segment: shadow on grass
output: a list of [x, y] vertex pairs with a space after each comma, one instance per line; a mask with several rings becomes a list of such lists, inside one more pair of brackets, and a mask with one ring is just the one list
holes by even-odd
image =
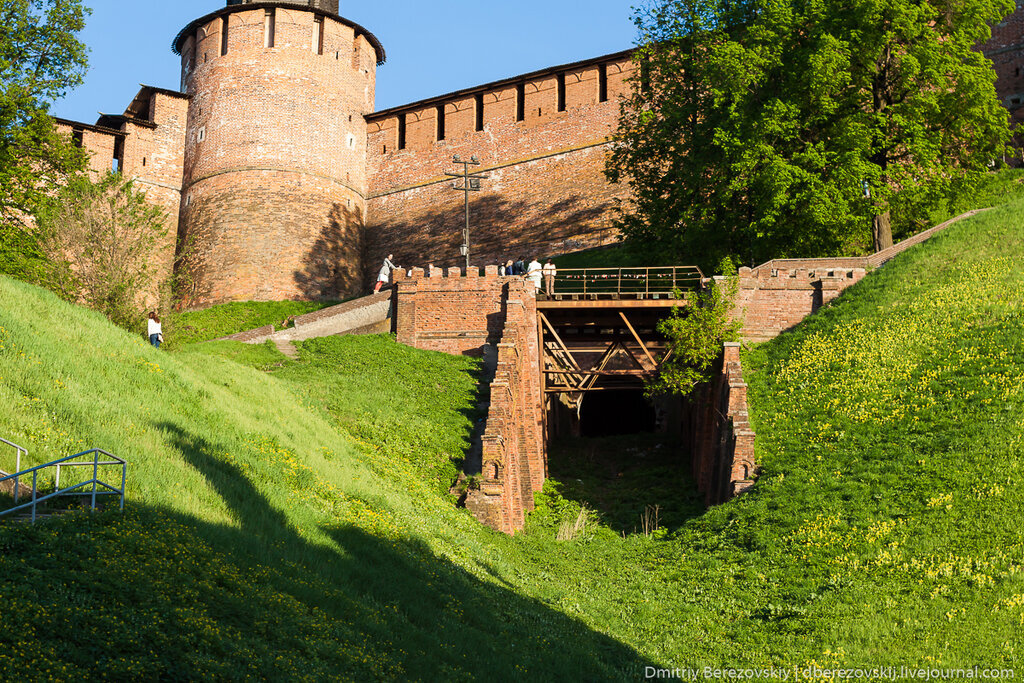
[[550, 446], [548, 460], [550, 477], [562, 498], [583, 504], [599, 513], [603, 523], [618, 532], [628, 534], [640, 532], [643, 527], [642, 518], [648, 506], [657, 506], [657, 523], [661, 527], [673, 532], [690, 519], [705, 513], [703, 501], [690, 475], [690, 462], [678, 445], [655, 433], [601, 438], [569, 438], [558, 440]]
[[[177, 448], [224, 499], [237, 521], [237, 528], [207, 523], [179, 513], [133, 505], [126, 514], [75, 515], [34, 527], [0, 526], [0, 589], [9, 600], [10, 616], [0, 628], [0, 645], [13, 645], [20, 633], [34, 632], [32, 649], [18, 648], [19, 666], [47, 679], [63, 663], [76, 675], [151, 676], [172, 680], [264, 678], [275, 679], [550, 680], [633, 680], [648, 663], [630, 648], [538, 602], [481, 579], [442, 558], [416, 537], [383, 538], [351, 524], [322, 528], [334, 545], [308, 541], [256, 488], [238, 465], [218, 459], [214, 445], [165, 423]], [[0, 664], [8, 656], [0, 646]]]

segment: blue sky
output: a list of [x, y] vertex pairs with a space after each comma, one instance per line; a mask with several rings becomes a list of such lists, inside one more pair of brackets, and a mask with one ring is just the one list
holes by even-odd
[[[341, 14], [371, 31], [383, 42], [389, 61], [378, 70], [377, 109], [383, 109], [530, 71], [632, 48], [636, 34], [631, 20], [633, 0], [365, 0], [361, 2], [341, 0]], [[91, 50], [90, 69], [84, 84], [51, 107], [56, 116], [93, 123], [98, 112], [121, 113], [142, 84], [178, 89], [181, 65], [169, 46], [177, 32], [194, 19], [227, 5], [224, 0], [85, 0], [94, 11], [82, 38]]]

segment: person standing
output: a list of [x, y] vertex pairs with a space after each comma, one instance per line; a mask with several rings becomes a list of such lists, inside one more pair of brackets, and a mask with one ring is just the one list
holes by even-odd
[[551, 259], [547, 259], [545, 264], [543, 267], [543, 273], [545, 285], [545, 293], [550, 296], [554, 294], [554, 286], [557, 273], [557, 268]]
[[155, 311], [151, 311], [148, 317], [148, 336], [151, 345], [158, 349], [163, 341], [162, 330], [162, 326], [159, 317]]
[[525, 276], [527, 273], [524, 257], [520, 256], [514, 263], [512, 267], [512, 275], [517, 276]]
[[526, 268], [526, 279], [532, 282], [535, 288], [535, 292], [539, 292], [541, 288], [543, 269], [541, 264], [535, 256]]
[[391, 279], [391, 273], [397, 267], [392, 263], [393, 254], [389, 254], [384, 260], [384, 262], [379, 272], [378, 278], [374, 288], [374, 293], [378, 293], [382, 287], [384, 285], [389, 283]]
[[503, 262], [498, 265], [498, 275], [501, 276], [505, 276], [506, 274], [506, 266]]

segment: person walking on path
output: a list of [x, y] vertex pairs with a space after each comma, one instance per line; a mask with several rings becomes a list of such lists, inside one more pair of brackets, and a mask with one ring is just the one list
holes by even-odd
[[392, 263], [393, 254], [389, 254], [384, 260], [384, 262], [379, 272], [378, 278], [374, 288], [374, 293], [378, 293], [383, 285], [390, 283], [392, 271], [397, 267]]
[[151, 345], [158, 349], [163, 341], [162, 326], [159, 317], [155, 311], [149, 312], [148, 321], [148, 336]]
[[557, 268], [551, 259], [547, 259], [545, 264], [543, 267], [543, 272], [546, 294], [550, 296], [554, 294], [555, 278], [557, 274]]
[[539, 292], [541, 288], [543, 269], [541, 264], [536, 257], [531, 261], [527, 267], [526, 279], [531, 281], [535, 288], [535, 292]]

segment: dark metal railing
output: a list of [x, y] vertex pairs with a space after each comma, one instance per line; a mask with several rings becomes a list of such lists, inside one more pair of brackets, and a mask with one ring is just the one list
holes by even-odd
[[610, 268], [559, 269], [552, 278], [550, 274], [544, 275], [539, 295], [582, 295], [599, 297], [616, 296], [627, 296], [670, 295], [677, 291], [687, 292], [702, 289], [705, 279], [702, 272], [697, 266], [676, 266], [672, 267]]

